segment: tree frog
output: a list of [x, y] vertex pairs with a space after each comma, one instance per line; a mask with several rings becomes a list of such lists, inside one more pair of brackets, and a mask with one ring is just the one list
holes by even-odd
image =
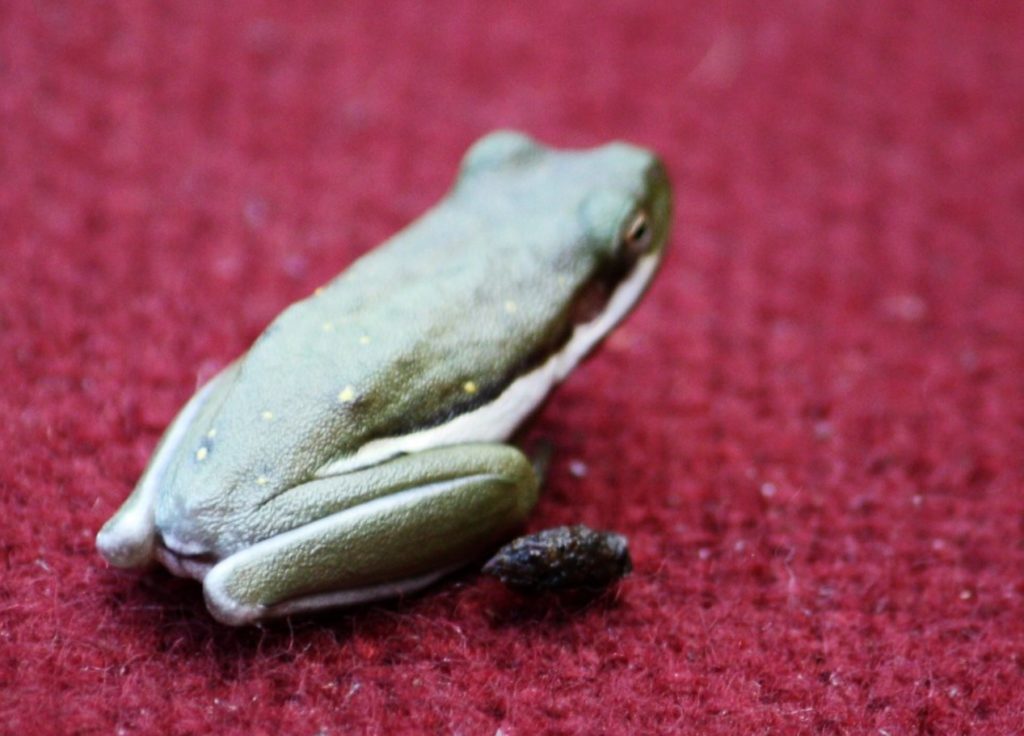
[[552, 389], [620, 321], [643, 293], [662, 260], [670, 222], [671, 192], [664, 168], [652, 152], [619, 141], [588, 150], [556, 150], [517, 132], [498, 131], [479, 139], [464, 156], [456, 182], [440, 203], [316, 292], [282, 312], [244, 354], [199, 389], [171, 423], [129, 498], [97, 535], [97, 548], [113, 566], [140, 567], [157, 560], [174, 574], [202, 580], [207, 609], [221, 622], [236, 626], [299, 612], [360, 603], [415, 591], [507, 541], [523, 523], [537, 500], [539, 480], [527, 456], [506, 441]]

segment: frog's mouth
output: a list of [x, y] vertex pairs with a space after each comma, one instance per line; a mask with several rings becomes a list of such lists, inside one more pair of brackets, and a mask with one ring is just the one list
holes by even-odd
[[672, 207], [671, 196], [666, 173], [659, 163], [648, 171], [649, 185], [655, 193], [646, 204], [647, 217], [639, 227], [649, 231], [649, 246], [637, 252], [621, 242], [617, 254], [609, 259], [574, 296], [568, 314], [568, 333], [562, 343], [555, 346], [551, 353], [577, 350], [585, 343], [581, 357], [589, 352], [632, 308], [646, 290], [658, 269], [665, 252]]
[[570, 318], [572, 330], [568, 340], [548, 360], [559, 364], [559, 381], [563, 379], [629, 312], [646, 290], [658, 269], [664, 249], [658, 248], [640, 257], [623, 273], [615, 273], [594, 279], [584, 289], [573, 303]]

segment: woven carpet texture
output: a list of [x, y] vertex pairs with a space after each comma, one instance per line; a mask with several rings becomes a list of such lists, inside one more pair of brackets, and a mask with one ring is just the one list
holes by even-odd
[[[1013, 734], [1024, 726], [1024, 8], [1020, 2], [583, 2], [62, 2], [0, 2], [0, 732], [5, 734], [168, 734]], [[130, 491], [168, 421], [199, 384], [241, 353], [281, 309], [314, 289], [443, 197], [467, 145], [492, 128], [519, 128], [552, 145], [582, 147], [622, 138], [659, 150], [676, 185], [674, 230], [665, 267], [637, 311], [534, 417], [526, 438], [554, 443], [550, 476], [529, 530], [580, 522], [629, 536], [635, 573], [598, 598], [524, 598], [468, 570], [408, 599], [231, 630], [208, 617], [199, 585], [163, 573], [113, 570], [95, 553], [94, 534]]]

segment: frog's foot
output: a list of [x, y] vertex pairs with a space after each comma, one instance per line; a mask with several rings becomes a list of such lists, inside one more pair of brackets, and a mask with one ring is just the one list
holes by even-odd
[[214, 566], [204, 579], [204, 594], [211, 614], [225, 624], [240, 625], [289, 614], [389, 598], [423, 588], [445, 574], [481, 556], [505, 540], [522, 524], [537, 498], [537, 480], [530, 462], [515, 448], [493, 443], [440, 448], [397, 458], [365, 470], [318, 479], [283, 493], [258, 510], [269, 519], [293, 518], [312, 509], [320, 515], [235, 552]]

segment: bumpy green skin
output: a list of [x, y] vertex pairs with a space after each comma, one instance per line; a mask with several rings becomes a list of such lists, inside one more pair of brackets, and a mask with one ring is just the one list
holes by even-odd
[[[379, 466], [308, 483], [273, 500], [261, 517], [293, 528], [289, 545], [275, 544], [280, 537], [268, 537], [267, 554], [251, 554], [261, 546], [253, 545], [245, 561], [232, 569], [228, 584], [234, 597], [249, 600], [289, 601], [305, 595], [338, 589], [341, 580], [345, 589], [358, 589], [393, 581], [405, 580], [437, 570], [448, 569], [485, 554], [497, 539], [508, 538], [523, 521], [537, 500], [537, 482], [525, 457], [513, 447], [495, 444], [475, 444], [435, 449], [396, 458]], [[400, 503], [401, 491], [416, 490], [430, 484], [440, 491], [428, 499], [413, 495]], [[345, 509], [356, 519], [352, 523], [322, 524], [323, 520], [342, 518]], [[385, 499], [392, 502], [370, 514], [371, 499]]]
[[[174, 540], [181, 552], [215, 562], [374, 496], [387, 495], [452, 477], [467, 460], [459, 448], [448, 448], [402, 474], [386, 468], [397, 460], [323, 480], [316, 471], [351, 456], [370, 441], [398, 437], [439, 425], [493, 402], [509, 384], [558, 349], [573, 331], [574, 305], [589, 283], [613, 266], [625, 221], [639, 206], [649, 211], [657, 248], [665, 244], [671, 196], [663, 168], [649, 152], [620, 142], [587, 151], [555, 151], [517, 133], [499, 132], [483, 138], [466, 154], [456, 185], [440, 204], [308, 298], [286, 309], [240, 360], [225, 370], [180, 426], [180, 436], [147, 471], [151, 481], [100, 531], [98, 546], [112, 563], [133, 567], [148, 562], [160, 540]], [[517, 490], [505, 516], [449, 552], [433, 549], [434, 561], [402, 562], [383, 572], [359, 573], [341, 585], [375, 584], [397, 575], [435, 569], [501, 540], [528, 512], [536, 495], [536, 479], [518, 459], [497, 485], [511, 478]], [[339, 581], [317, 571], [283, 572], [275, 559], [277, 583], [248, 569], [247, 595], [274, 590], [273, 601], [333, 588]], [[471, 527], [480, 509], [467, 510], [461, 497], [440, 515]], [[146, 535], [132, 515], [145, 504], [152, 529]], [[497, 455], [494, 466], [508, 462], [501, 445], [488, 445]], [[362, 476], [362, 491], [351, 494], [347, 488]]]

